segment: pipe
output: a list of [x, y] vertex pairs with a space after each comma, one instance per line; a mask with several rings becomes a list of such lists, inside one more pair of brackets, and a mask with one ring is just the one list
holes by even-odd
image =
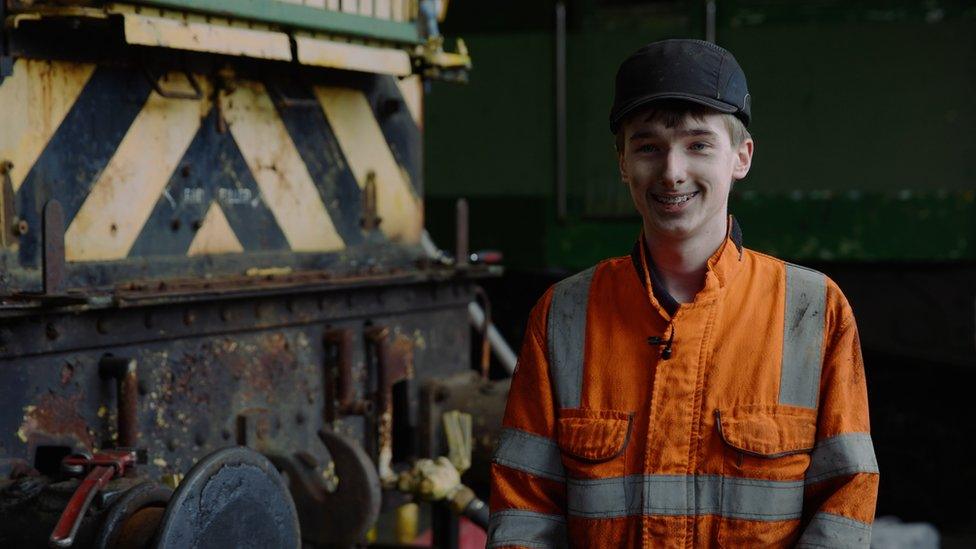
[[555, 141], [556, 155], [555, 159], [557, 218], [560, 222], [567, 218], [567, 170], [566, 166], [567, 156], [567, 94], [566, 71], [566, 8], [564, 2], [557, 2], [555, 6], [555, 109]]
[[[488, 324], [488, 338], [492, 351], [502, 365], [510, 374], [514, 373], [517, 357], [511, 348], [494, 324]], [[420, 245], [426, 255], [436, 261], [447, 264], [449, 260], [448, 256], [436, 246], [426, 229], [421, 233]], [[471, 302], [468, 307], [470, 324], [477, 329], [481, 329], [485, 321], [485, 312], [477, 302]]]
[[456, 237], [455, 266], [460, 267], [468, 266], [469, 261], [469, 212], [467, 200], [463, 198], [459, 198], [456, 202]]
[[716, 12], [717, 8], [715, 0], [706, 0], [705, 5], [705, 41], [712, 43], [716, 43]]
[[[514, 373], [517, 360], [516, 355], [497, 329], [494, 324], [489, 324], [488, 329], [488, 338], [492, 349], [496, 357], [503, 366], [510, 374]], [[471, 325], [477, 329], [481, 329], [485, 320], [485, 315], [483, 310], [477, 302], [471, 302], [468, 306], [469, 318]]]

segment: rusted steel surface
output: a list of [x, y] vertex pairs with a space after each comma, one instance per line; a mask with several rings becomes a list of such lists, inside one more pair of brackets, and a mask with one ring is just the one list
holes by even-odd
[[[412, 375], [423, 381], [469, 367], [466, 305], [473, 289], [468, 281], [445, 284], [408, 284], [343, 292], [308, 293], [259, 299], [212, 300], [192, 305], [137, 307], [109, 310], [51, 312], [45, 315], [4, 323], [0, 330], [0, 398], [6, 403], [0, 410], [0, 475], [8, 474], [17, 463], [34, 464], [38, 446], [58, 446], [87, 450], [121, 444], [136, 436], [150, 458], [144, 469], [151, 478], [186, 472], [195, 457], [224, 446], [259, 441], [268, 451], [307, 452], [324, 463], [329, 455], [315, 434], [323, 428], [344, 434], [369, 447], [374, 431], [368, 427], [383, 409], [392, 412], [392, 385]], [[323, 334], [331, 329], [346, 333], [349, 341], [344, 360], [348, 365], [346, 386], [339, 392], [329, 372]], [[102, 378], [98, 368], [106, 353], [139, 363], [137, 376], [116, 387], [118, 378]], [[370, 375], [365, 321], [389, 330], [377, 349], [380, 369]], [[125, 434], [125, 418], [134, 392], [136, 433]], [[375, 410], [339, 407], [340, 402], [376, 402]], [[241, 419], [255, 422], [250, 440], [241, 433]], [[416, 408], [417, 394], [412, 388], [408, 399]], [[121, 394], [121, 426], [115, 394]], [[385, 448], [393, 427], [384, 427]], [[327, 398], [336, 411], [327, 415]]]
[[72, 306], [61, 309], [24, 310], [8, 311], [11, 316], [0, 324], [0, 359], [90, 348], [104, 348], [138, 342], [159, 341], [248, 330], [267, 329], [316, 322], [328, 322], [382, 315], [402, 315], [433, 309], [465, 305], [471, 282], [464, 279], [434, 280], [423, 278], [372, 285], [297, 287], [279, 293], [273, 290], [263, 292], [256, 287], [251, 293], [198, 296], [188, 301], [179, 296], [160, 296], [145, 300], [101, 301], [89, 306]]
[[458, 266], [465, 267], [469, 265], [469, 207], [466, 199], [460, 198], [456, 203], [455, 236], [456, 240], [455, 247], [455, 261]]
[[374, 525], [381, 506], [381, 486], [374, 462], [357, 441], [332, 431], [322, 430], [318, 436], [327, 447], [331, 460], [326, 471], [321, 470], [322, 463], [307, 453], [290, 456], [282, 455], [271, 455], [270, 460], [289, 477], [289, 488], [298, 510], [303, 539], [309, 542], [347, 547], [353, 546], [364, 538], [368, 529]]
[[138, 424], [137, 419], [138, 397], [138, 380], [135, 360], [107, 355], [99, 361], [99, 372], [102, 377], [112, 379], [116, 382], [116, 406], [118, 441], [119, 446], [130, 448], [138, 447]]
[[372, 402], [365, 399], [357, 399], [355, 395], [355, 386], [356, 382], [353, 371], [354, 333], [351, 329], [340, 329], [336, 330], [327, 330], [323, 338], [326, 366], [326, 374], [329, 379], [333, 380], [335, 389], [332, 393], [327, 393], [326, 409], [325, 413], [327, 421], [333, 421], [340, 415], [366, 415], [372, 413]]
[[[34, 403], [23, 406], [23, 418], [16, 430], [15, 437], [24, 445], [35, 447], [46, 444], [62, 445], [74, 448], [89, 448], [94, 446], [96, 439], [95, 432], [88, 420], [80, 411], [83, 395], [79, 393], [67, 395], [51, 392], [44, 392]], [[7, 385], [4, 390], [17, 390]]]
[[44, 205], [42, 220], [42, 246], [43, 250], [42, 265], [43, 294], [56, 295], [64, 293], [66, 276], [65, 267], [65, 254], [64, 233], [65, 229], [63, 208], [57, 200], [50, 200]]
[[365, 329], [365, 336], [369, 344], [371, 367], [376, 373], [377, 395], [376, 430], [378, 439], [376, 456], [381, 481], [386, 484], [395, 482], [396, 477], [391, 467], [394, 447], [394, 384], [413, 379], [413, 340], [402, 334], [392, 334], [390, 328], [385, 326], [376, 326]]

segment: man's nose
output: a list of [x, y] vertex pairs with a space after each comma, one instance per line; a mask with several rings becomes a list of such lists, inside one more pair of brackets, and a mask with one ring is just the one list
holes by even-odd
[[670, 186], [677, 186], [686, 181], [687, 162], [681, 152], [671, 149], [664, 158], [664, 163], [661, 178], [664, 184]]

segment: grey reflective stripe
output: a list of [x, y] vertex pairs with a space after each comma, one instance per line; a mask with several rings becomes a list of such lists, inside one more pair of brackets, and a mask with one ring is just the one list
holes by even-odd
[[650, 515], [718, 515], [731, 518], [772, 521], [799, 519], [802, 511], [804, 487], [803, 481], [775, 481], [704, 475], [691, 476], [681, 475], [632, 475], [632, 476], [593, 480], [567, 479], [567, 510], [569, 515], [584, 518], [609, 518], [643, 514]]
[[842, 475], [861, 473], [878, 473], [879, 469], [875, 456], [871, 435], [864, 433], [845, 433], [825, 439], [817, 443], [812, 452], [810, 464], [806, 473], [806, 483], [811, 484]]
[[644, 476], [638, 475], [589, 480], [577, 479], [567, 479], [567, 515], [586, 518], [610, 518], [641, 514]]
[[821, 273], [786, 263], [786, 293], [784, 317], [784, 335], [779, 400], [780, 404], [816, 408], [823, 355], [824, 318], [826, 298], [826, 277]]
[[818, 511], [813, 517], [801, 536], [797, 548], [805, 548], [809, 547], [839, 549], [865, 549], [870, 547], [872, 525], [838, 515]]
[[559, 449], [555, 442], [548, 438], [512, 428], [504, 428], [501, 432], [498, 444], [493, 457], [493, 462], [537, 476], [561, 482], [565, 480], [565, 475]]
[[559, 408], [578, 408], [580, 404], [588, 296], [591, 281], [596, 267], [592, 267], [573, 276], [561, 281], [555, 285], [550, 308], [547, 327], [550, 365], [550, 375]]
[[568, 547], [568, 541], [566, 526], [566, 520], [563, 516], [547, 514], [524, 510], [510, 509], [492, 513], [489, 520], [487, 548], [491, 549], [496, 548], [515, 545], [535, 548]]

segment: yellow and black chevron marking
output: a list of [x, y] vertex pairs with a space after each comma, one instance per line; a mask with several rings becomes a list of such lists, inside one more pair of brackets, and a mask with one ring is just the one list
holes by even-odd
[[[17, 214], [33, 228], [20, 240], [19, 257], [23, 267], [38, 265], [41, 208], [48, 199], [59, 199], [65, 212], [65, 248], [69, 262], [123, 260], [127, 258], [274, 251], [333, 252], [363, 243], [361, 192], [371, 171], [376, 177], [381, 235], [392, 242], [417, 243], [422, 228], [420, 107], [419, 82], [368, 74], [337, 73], [315, 87], [276, 81], [237, 81], [215, 96], [207, 76], [194, 75], [202, 91], [200, 100], [161, 97], [140, 70], [62, 62], [17, 60], [13, 74], [0, 84], [0, 158], [12, 161]], [[163, 77], [165, 88], [191, 89], [186, 77], [176, 72]]]

